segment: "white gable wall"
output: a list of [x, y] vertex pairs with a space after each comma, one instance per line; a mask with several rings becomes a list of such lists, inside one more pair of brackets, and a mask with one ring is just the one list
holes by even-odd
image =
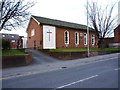
[[55, 26], [43, 25], [43, 49], [56, 49], [56, 30]]

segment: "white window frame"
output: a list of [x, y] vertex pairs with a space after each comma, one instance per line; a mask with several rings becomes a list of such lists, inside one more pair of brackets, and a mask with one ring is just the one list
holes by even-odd
[[[79, 33], [78, 32], [75, 32], [75, 45], [79, 45]], [[76, 39], [77, 39], [77, 43], [76, 43]], [[77, 35], [77, 36], [76, 35]], [[77, 38], [76, 38], [77, 37]]]
[[17, 41], [13, 40], [11, 40], [12, 43], [13, 41], [13, 43]]
[[14, 36], [10, 36], [13, 38], [14, 38]]
[[[87, 35], [88, 34], [84, 33], [84, 45], [87, 45]], [[86, 43], [85, 41], [86, 38]]]
[[95, 35], [91, 35], [91, 41], [92, 45], [95, 45]]
[[[67, 31], [65, 31], [64, 34], [64, 42], [67, 46], [69, 43], [69, 32]], [[65, 33], [67, 32], [67, 40], [68, 40], [66, 44], [66, 37]]]
[[35, 34], [35, 29], [32, 29], [31, 32], [31, 36], [34, 36]]
[[2, 37], [5, 37], [5, 35], [2, 35]]

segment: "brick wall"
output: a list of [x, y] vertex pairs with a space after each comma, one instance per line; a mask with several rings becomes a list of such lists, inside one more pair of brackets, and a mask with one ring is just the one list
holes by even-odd
[[[77, 30], [65, 28], [57, 27], [56, 30], [56, 41], [57, 39], [56, 44], [57, 48], [66, 48], [66, 46], [64, 42], [64, 32], [67, 31], [69, 32], [69, 38], [70, 36], [69, 41], [68, 49], [69, 48], [75, 48], [76, 46], [75, 43], [75, 32], [78, 32], [79, 34], [79, 45], [77, 47], [79, 48], [83, 48], [88, 46], [84, 45], [84, 34], [86, 33], [88, 33], [82, 30]], [[90, 47], [97, 47], [98, 47], [97, 43], [98, 45], [98, 40], [96, 36], [95, 38], [95, 45], [93, 46], [91, 43], [91, 36], [93, 35], [97, 36], [96, 35], [94, 32], [90, 32], [89, 39]], [[80, 36], [80, 32], [82, 35], [83, 36]]]
[[12, 49], [16, 49], [17, 47], [17, 41], [15, 39], [14, 42], [10, 41], [10, 45]]
[[107, 44], [114, 43], [114, 37], [110, 37], [112, 38], [106, 38], [104, 39], [104, 43]]
[[118, 26], [114, 31], [114, 42], [116, 43], [120, 43], [120, 25], [118, 25]]
[[110, 38], [105, 38], [104, 41], [105, 44], [109, 44], [109, 47], [118, 47], [119, 46], [120, 48], [120, 25], [118, 25], [118, 27], [114, 29], [114, 37]]
[[[34, 48], [34, 44], [36, 44], [36, 47], [39, 48], [40, 48], [40, 41], [42, 41], [42, 29], [41, 25], [37, 23], [37, 22], [32, 19], [34, 18], [31, 18], [30, 22], [27, 29], [27, 48]], [[35, 35], [31, 36], [31, 32], [34, 28], [35, 32]]]

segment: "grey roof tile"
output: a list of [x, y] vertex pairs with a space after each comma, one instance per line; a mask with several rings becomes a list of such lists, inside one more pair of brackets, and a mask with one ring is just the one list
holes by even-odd
[[[57, 26], [70, 28], [74, 29], [78, 29], [87, 30], [87, 26], [85, 25], [73, 23], [59, 20], [51, 19], [43, 17], [37, 16], [33, 16], [32, 14], [32, 18], [33, 17], [39, 22], [43, 24], [52, 25]], [[93, 31], [95, 30], [89, 27], [90, 32], [91, 31]]]
[[12, 34], [0, 33], [1, 36], [2, 34], [2, 39], [6, 39], [9, 40], [7, 39], [11, 40], [15, 40], [19, 39], [19, 35], [15, 34]]

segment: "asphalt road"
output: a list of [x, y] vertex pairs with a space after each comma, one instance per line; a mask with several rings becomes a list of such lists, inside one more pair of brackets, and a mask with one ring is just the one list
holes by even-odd
[[82, 66], [78, 66], [69, 68], [64, 68], [59, 70], [53, 71], [42, 73], [35, 74], [27, 76], [19, 77], [3, 80], [2, 84], [3, 88], [52, 88], [56, 89], [63, 88], [118, 88], [118, 72], [120, 68], [118, 66], [118, 59], [116, 56], [116, 58], [104, 61], [98, 62], [96, 62], [88, 64]]

